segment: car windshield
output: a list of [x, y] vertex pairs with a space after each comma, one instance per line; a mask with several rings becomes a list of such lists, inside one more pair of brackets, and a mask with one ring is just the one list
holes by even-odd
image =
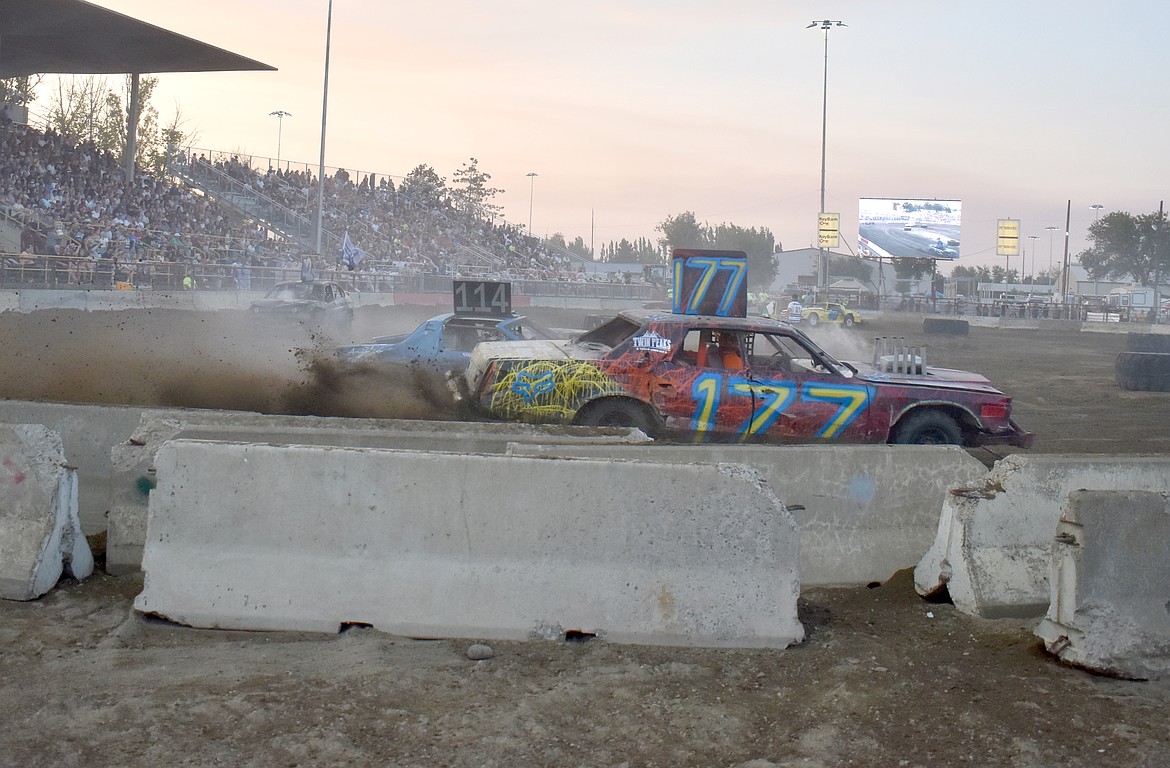
[[286, 300], [304, 300], [312, 298], [312, 291], [313, 285], [310, 283], [285, 283], [276, 285], [266, 294], [266, 298]]

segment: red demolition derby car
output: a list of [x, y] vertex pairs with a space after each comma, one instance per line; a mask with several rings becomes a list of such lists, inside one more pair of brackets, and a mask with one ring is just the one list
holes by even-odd
[[912, 350], [876, 350], [872, 362], [838, 362], [798, 329], [778, 320], [652, 311], [624, 311], [607, 323], [569, 341], [542, 340], [486, 343], [476, 346], [466, 375], [452, 379], [458, 395], [487, 417], [528, 422], [639, 427], [649, 435], [737, 441], [953, 444], [971, 447], [1001, 444], [1029, 448], [1034, 438], [1011, 419], [1011, 399], [979, 374], [927, 366]]

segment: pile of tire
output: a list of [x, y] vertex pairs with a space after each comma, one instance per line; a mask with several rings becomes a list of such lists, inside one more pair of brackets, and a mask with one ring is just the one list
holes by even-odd
[[1170, 392], [1170, 335], [1146, 333], [1128, 333], [1127, 338], [1127, 351], [1119, 353], [1115, 363], [1115, 376], [1118, 386], [1125, 390], [1136, 391]]

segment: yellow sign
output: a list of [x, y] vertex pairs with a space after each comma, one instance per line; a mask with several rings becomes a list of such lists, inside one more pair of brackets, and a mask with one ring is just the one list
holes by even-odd
[[997, 255], [1002, 256], [1019, 256], [1019, 220], [1013, 219], [998, 219]]
[[825, 248], [839, 247], [839, 237], [840, 213], [820, 213], [818, 217], [818, 247]]

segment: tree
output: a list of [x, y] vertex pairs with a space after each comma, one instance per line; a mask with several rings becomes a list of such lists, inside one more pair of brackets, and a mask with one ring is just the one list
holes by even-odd
[[35, 90], [41, 83], [44, 75], [26, 75], [7, 79], [0, 80], [0, 111], [9, 106], [23, 107], [35, 100]]
[[773, 255], [775, 251], [775, 237], [767, 228], [756, 228], [746, 229], [733, 224], [725, 223], [712, 227], [705, 222], [700, 224], [693, 212], [688, 211], [678, 215], [669, 217], [656, 227], [656, 231], [663, 233], [660, 244], [667, 254], [678, 248], [693, 248], [743, 251], [748, 257], [748, 285], [754, 287], [763, 287], [771, 284], [775, 274]]
[[[139, 76], [139, 111], [135, 134], [136, 138], [135, 164], [147, 171], [161, 172], [161, 158], [165, 158], [165, 148], [160, 135], [158, 110], [149, 102], [159, 81], [157, 77]], [[130, 100], [133, 76], [125, 75], [122, 94], [109, 89], [105, 95], [104, 113], [98, 125], [97, 135], [93, 138], [99, 149], [105, 150], [118, 157], [121, 165], [126, 162]]]
[[161, 130], [160, 135], [165, 154], [161, 159], [163, 169], [165, 164], [174, 152], [198, 141], [198, 131], [188, 131], [186, 127], [187, 121], [177, 103], [174, 116], [170, 123]]
[[494, 197], [505, 190], [486, 186], [492, 176], [478, 169], [478, 160], [473, 157], [460, 168], [453, 173], [452, 180], [453, 187], [450, 191], [450, 197], [456, 210], [468, 217], [490, 218], [502, 212], [502, 207], [493, 202]]
[[47, 127], [57, 133], [64, 139], [71, 142], [95, 142], [102, 118], [107, 90], [105, 79], [91, 75], [83, 77], [58, 78], [56, 90], [49, 102], [46, 118]]
[[446, 186], [446, 180], [438, 175], [434, 169], [425, 164], [420, 164], [410, 171], [400, 184], [400, 193], [418, 205], [432, 208], [441, 206], [448, 198], [449, 192]]
[[898, 279], [919, 281], [925, 274], [933, 272], [934, 263], [932, 259], [904, 257], [892, 259], [893, 266]]
[[1018, 270], [1008, 270], [1001, 266], [996, 265], [990, 269], [990, 282], [1008, 284], [1020, 282]]
[[838, 277], [851, 277], [860, 280], [867, 281], [872, 278], [872, 266], [863, 259], [853, 256], [841, 256], [829, 254], [829, 274]]
[[566, 249], [570, 252], [580, 257], [585, 260], [592, 260], [594, 257], [590, 249], [585, 243], [581, 236], [577, 236], [572, 243], [566, 244]]
[[1142, 285], [1153, 285], [1155, 273], [1170, 274], [1170, 232], [1167, 227], [1167, 218], [1163, 211], [1135, 216], [1124, 212], [1113, 212], [1090, 225], [1088, 232], [1091, 245], [1077, 256], [1093, 280], [1131, 280]]
[[668, 216], [655, 230], [662, 233], [661, 243], [668, 252], [678, 248], [713, 248], [713, 236], [707, 224], [699, 224], [694, 213], [688, 211], [676, 216]]
[[971, 267], [956, 265], [952, 270], [951, 277], [958, 279], [970, 279], [979, 282], [992, 282], [992, 270], [985, 266]]
[[547, 238], [547, 241], [554, 246], [562, 249], [583, 260], [592, 260], [592, 255], [589, 249], [585, 244], [581, 236], [577, 236], [572, 243], [567, 243], [564, 234], [560, 232], [556, 232]]

